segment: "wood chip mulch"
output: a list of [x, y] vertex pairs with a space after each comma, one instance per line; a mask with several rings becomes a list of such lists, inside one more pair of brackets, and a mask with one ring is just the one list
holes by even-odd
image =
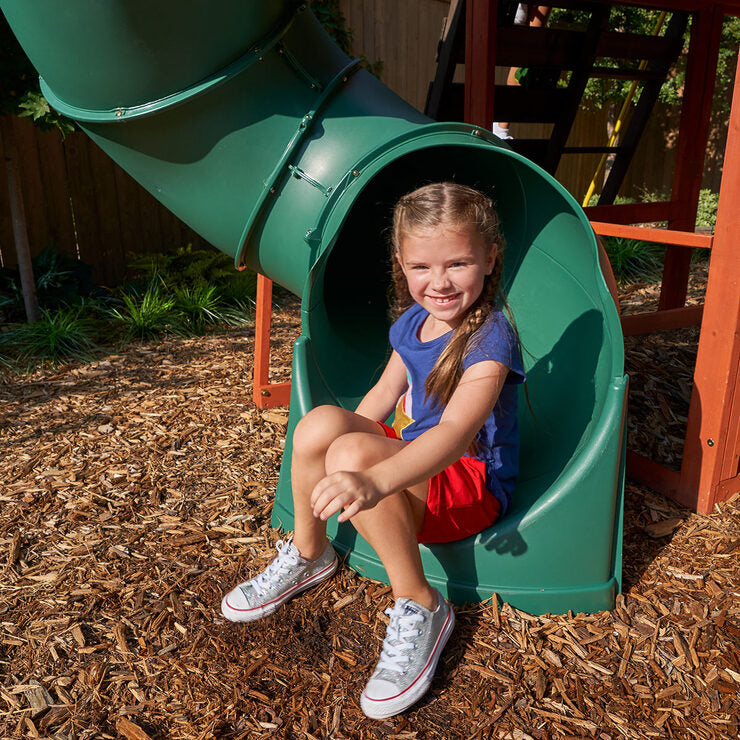
[[[628, 429], [628, 447], [676, 471], [680, 470], [686, 426], [699, 338], [699, 327], [625, 337], [625, 371], [630, 375]], [[620, 295], [620, 306], [624, 315], [657, 310], [660, 293], [660, 282], [645, 281], [623, 286]], [[698, 262], [691, 266], [686, 305], [696, 305], [703, 302], [708, 274], [708, 262]]]
[[[379, 653], [390, 589], [342, 568], [335, 579], [289, 603], [279, 614], [249, 626], [228, 624], [218, 613], [222, 593], [270, 560], [277, 535], [268, 524], [287, 422], [286, 410], [258, 411], [251, 402], [251, 329], [200, 338], [138, 345], [87, 366], [70, 366], [50, 374], [10, 378], [0, 388], [0, 737], [107, 738], [485, 738], [737, 738], [740, 713], [740, 601], [738, 597], [740, 499], [721, 504], [711, 516], [696, 515], [650, 492], [628, 485], [625, 516], [624, 591], [613, 612], [540, 618], [489, 602], [457, 608], [458, 623], [428, 696], [403, 716], [377, 723], [362, 716], [357, 699]], [[290, 342], [298, 330], [296, 304], [276, 312], [273, 361], [279, 380], [289, 373]]]

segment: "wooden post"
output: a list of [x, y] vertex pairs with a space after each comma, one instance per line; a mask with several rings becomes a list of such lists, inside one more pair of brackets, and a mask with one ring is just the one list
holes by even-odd
[[[669, 229], [694, 231], [706, 147], [708, 138], [712, 102], [723, 19], [723, 14], [714, 4], [693, 14], [690, 42], [677, 147], [671, 200], [679, 202], [681, 216], [669, 222]], [[659, 309], [681, 308], [685, 303], [691, 257], [690, 251], [668, 247], [666, 253]]]
[[28, 324], [36, 321], [39, 317], [39, 310], [35, 287], [31, 255], [27, 229], [25, 211], [19, 173], [18, 158], [13, 129], [13, 120], [11, 116], [0, 116], [0, 126], [6, 164], [9, 199], [17, 261], [20, 275], [23, 298]]
[[258, 273], [257, 280], [254, 357], [253, 382], [253, 399], [257, 407], [264, 409], [278, 406], [289, 405], [291, 382], [269, 384], [269, 363], [272, 295], [272, 281]]
[[497, 26], [498, 0], [466, 0], [465, 98], [464, 121], [487, 129], [491, 127], [494, 117], [495, 54]]
[[740, 490], [740, 317], [740, 252], [737, 248], [737, 236], [740, 231], [740, 214], [737, 204], [740, 199], [740, 60], [739, 56], [724, 164], [716, 226], [711, 257], [701, 333], [699, 343], [677, 499], [701, 513], [710, 513], [716, 502], [725, 500]]

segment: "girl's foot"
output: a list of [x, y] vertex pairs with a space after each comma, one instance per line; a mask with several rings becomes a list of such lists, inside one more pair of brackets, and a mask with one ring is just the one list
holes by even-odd
[[361, 696], [361, 706], [366, 716], [376, 719], [383, 719], [404, 711], [421, 698], [429, 688], [441, 653], [454, 627], [455, 618], [452, 608], [437, 591], [438, 605], [434, 612], [407, 598], [397, 598], [393, 608], [385, 611], [390, 618], [381, 656], [376, 668]]
[[286, 541], [278, 541], [276, 547], [278, 552], [277, 556], [262, 573], [250, 580], [240, 584], [224, 596], [221, 603], [221, 611], [224, 617], [234, 622], [248, 622], [257, 620], [274, 612], [284, 603], [299, 593], [327, 579], [336, 571], [338, 559], [332, 546], [328, 541], [324, 550], [316, 560], [305, 560], [292, 542], [292, 536]]

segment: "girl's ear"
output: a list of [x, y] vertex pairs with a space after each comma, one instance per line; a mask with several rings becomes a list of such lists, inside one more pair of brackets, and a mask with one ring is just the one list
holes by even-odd
[[486, 265], [486, 275], [490, 275], [493, 271], [499, 252], [498, 248], [498, 244], [494, 243], [491, 248], [488, 254]]

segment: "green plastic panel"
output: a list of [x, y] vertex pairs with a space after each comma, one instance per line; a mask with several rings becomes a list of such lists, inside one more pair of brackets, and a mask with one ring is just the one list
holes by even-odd
[[[305, 6], [286, 0], [149, 0], [33, 0], [0, 0], [0, 5], [42, 77], [44, 93], [57, 109], [76, 118], [95, 142], [166, 206], [226, 254], [268, 276], [302, 297], [302, 334], [295, 346], [289, 431], [272, 520], [280, 527], [293, 525], [289, 466], [292, 432], [299, 418], [318, 404], [333, 403], [352, 409], [381, 371], [387, 355], [388, 228], [393, 204], [402, 193], [433, 180], [453, 179], [487, 191], [499, 206], [507, 245], [503, 283], [523, 342], [533, 416], [522, 399], [520, 419], [522, 434], [521, 475], [510, 513], [489, 530], [455, 544], [421, 547], [428, 579], [456, 602], [497, 596], [533, 613], [610, 609], [620, 586], [625, 394], [622, 337], [617, 313], [600, 272], [594, 235], [580, 207], [555, 180], [484, 130], [463, 124], [431, 122], [340, 52]], [[352, 527], [332, 522], [329, 531], [351, 566], [376, 579], [387, 578], [381, 563]]]

